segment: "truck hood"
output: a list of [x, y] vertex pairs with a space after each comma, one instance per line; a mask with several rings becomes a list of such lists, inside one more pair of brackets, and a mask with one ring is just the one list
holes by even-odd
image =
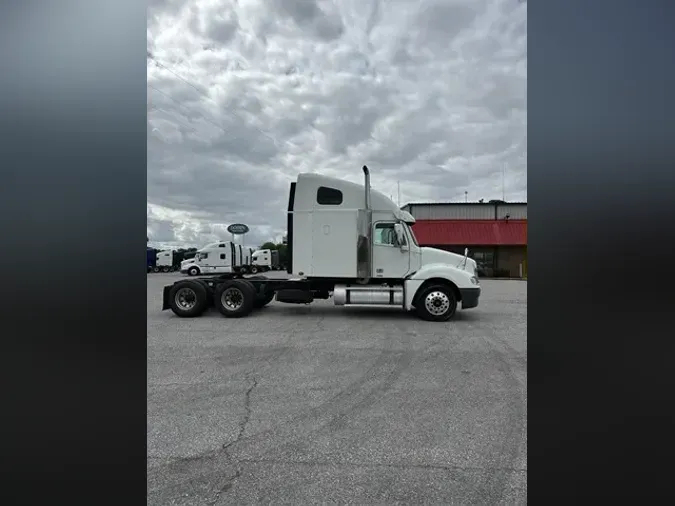
[[475, 273], [476, 269], [476, 263], [472, 258], [467, 258], [466, 266], [464, 266], [464, 256], [454, 253], [430, 247], [422, 247], [422, 265], [437, 263], [447, 264], [470, 272]]

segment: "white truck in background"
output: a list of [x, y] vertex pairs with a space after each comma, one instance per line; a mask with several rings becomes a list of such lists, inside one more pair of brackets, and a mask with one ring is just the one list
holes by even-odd
[[230, 241], [223, 241], [209, 244], [197, 251], [195, 257], [182, 262], [180, 268], [180, 272], [192, 276], [214, 274], [220, 274], [239, 273], [242, 268], [242, 260], [243, 252], [241, 246], [235, 244]]
[[414, 312], [423, 319], [440, 323], [453, 318], [460, 303], [463, 310], [478, 307], [481, 290], [476, 271], [476, 262], [468, 257], [468, 250], [462, 255], [427, 247], [420, 247], [411, 228], [415, 217], [400, 209], [389, 197], [371, 189], [369, 169], [364, 165], [365, 186], [313, 173], [300, 173], [296, 182], [291, 183], [287, 216], [288, 279], [271, 279], [261, 275], [244, 279], [240, 274], [229, 273], [216, 277], [182, 280], [164, 287], [162, 310], [170, 309], [179, 317], [197, 317], [213, 304], [224, 316], [233, 318], [247, 316], [255, 309], [264, 307], [274, 299], [280, 303], [309, 304], [315, 300], [332, 298], [337, 306], [388, 306]]
[[260, 272], [264, 272], [278, 269], [280, 264], [279, 259], [280, 258], [278, 250], [264, 249], [254, 251], [252, 258], [252, 263], [249, 271], [253, 274]]
[[177, 258], [176, 252], [172, 250], [162, 250], [148, 249], [148, 272], [152, 272], [156, 273], [161, 272], [166, 273], [174, 271], [178, 269]]

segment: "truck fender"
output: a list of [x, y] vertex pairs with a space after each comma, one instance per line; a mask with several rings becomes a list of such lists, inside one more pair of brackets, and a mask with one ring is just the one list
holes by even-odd
[[462, 269], [445, 264], [439, 263], [435, 263], [424, 266], [419, 270], [407, 277], [404, 283], [404, 291], [405, 297], [404, 306], [406, 310], [412, 310], [414, 301], [420, 289], [424, 286], [427, 281], [454, 286], [458, 300], [462, 300], [458, 290], [462, 288], [471, 288], [476, 286], [471, 281], [472, 274]]

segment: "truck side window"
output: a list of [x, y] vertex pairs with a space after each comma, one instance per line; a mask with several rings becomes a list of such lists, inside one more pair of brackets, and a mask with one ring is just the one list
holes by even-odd
[[322, 186], [317, 189], [317, 193], [316, 200], [319, 205], [331, 205], [336, 206], [342, 204], [343, 200], [343, 196], [342, 192], [338, 190], [333, 188], [325, 187]]
[[225, 259], [226, 257], [226, 255], [221, 253], [220, 255], [220, 259]]
[[375, 227], [375, 231], [373, 240], [374, 244], [394, 246], [399, 246], [396, 236], [393, 223], [378, 223]]
[[201, 253], [199, 258], [201, 259], [199, 260], [204, 259], [208, 258], [208, 253]]

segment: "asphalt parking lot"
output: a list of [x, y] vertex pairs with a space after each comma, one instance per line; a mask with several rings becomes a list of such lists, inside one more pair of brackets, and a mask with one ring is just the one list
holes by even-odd
[[527, 339], [527, 282], [482, 280], [483, 294], [478, 308], [458, 312], [454, 320], [443, 324], [425, 322], [396, 309], [347, 309], [334, 306], [331, 299], [303, 307], [275, 302], [243, 319], [226, 319], [214, 311], [194, 319], [179, 319], [170, 311], [161, 312], [162, 287], [184, 277], [178, 274], [149, 274], [148, 279], [148, 384], [147, 389], [148, 505], [186, 504], [199, 505], [270, 503], [279, 504], [526, 504]]

